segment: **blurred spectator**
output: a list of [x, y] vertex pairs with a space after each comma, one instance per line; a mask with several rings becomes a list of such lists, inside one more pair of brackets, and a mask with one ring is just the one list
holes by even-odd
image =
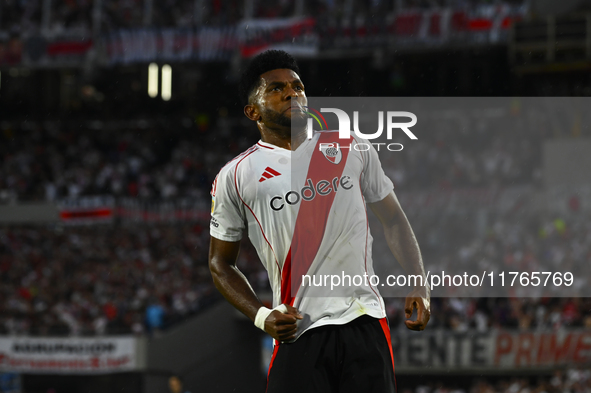
[[153, 301], [146, 309], [146, 323], [148, 331], [151, 332], [159, 331], [163, 327], [164, 323], [164, 319], [165, 313], [164, 307], [158, 302]]

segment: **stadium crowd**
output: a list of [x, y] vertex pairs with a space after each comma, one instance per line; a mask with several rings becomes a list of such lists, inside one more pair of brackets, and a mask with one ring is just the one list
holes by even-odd
[[[54, 201], [67, 197], [73, 198], [96, 195], [106, 195], [168, 200], [175, 198], [190, 198], [208, 203], [209, 188], [219, 168], [232, 158], [250, 146], [257, 136], [234, 138], [238, 130], [231, 127], [218, 127], [204, 131], [190, 121], [185, 126], [171, 123], [141, 122], [95, 126], [90, 122], [81, 127], [79, 123], [75, 124], [23, 122], [7, 122], [0, 125], [0, 202], [11, 200], [27, 201], [40, 200]], [[539, 180], [540, 176], [542, 134], [513, 133], [508, 127], [496, 130], [483, 129], [475, 133], [465, 134], [452, 129], [414, 141], [403, 154], [382, 154], [383, 166], [399, 190], [406, 191], [449, 188], [510, 186], [533, 183]]]
[[[252, 18], [287, 18], [295, 16], [298, 10], [297, 0], [283, 0], [271, 3], [257, 1], [233, 0], [226, 2], [219, 0], [168, 0], [164, 1], [132, 0], [102, 0], [100, 10], [100, 30], [104, 32], [119, 29], [150, 27], [187, 27], [203, 25], [218, 26], [234, 25], [244, 18], [246, 12], [250, 12]], [[96, 0], [50, 1], [50, 8], [45, 8], [45, 1], [21, 0], [1, 0], [0, 5], [0, 30], [20, 34], [39, 32], [43, 28], [52, 34], [58, 34], [67, 30], [89, 32], [93, 27], [93, 15]], [[382, 0], [375, 0], [370, 2], [358, 1], [353, 2], [329, 0], [302, 0], [301, 16], [334, 19], [354, 17], [378, 19], [383, 21], [385, 16], [392, 13], [399, 5], [401, 10], [410, 9], [451, 7], [457, 9], [470, 9], [480, 5], [524, 4], [523, 0], [496, 1], [488, 0], [405, 0], [398, 2]]]
[[[446, 247], [430, 247], [423, 252], [426, 265], [431, 272], [464, 272], [480, 274], [484, 271], [555, 272], [571, 272], [576, 279], [572, 282], [578, 294], [591, 283], [588, 268], [591, 257], [591, 224], [583, 217], [567, 220], [542, 220], [517, 216], [499, 221], [493, 221], [483, 235], [451, 232], [440, 244]], [[501, 327], [521, 329], [557, 329], [564, 326], [591, 328], [591, 299], [587, 297], [560, 297], [559, 291], [551, 297], [546, 293], [532, 291], [525, 293], [514, 291], [506, 293], [511, 297], [496, 298], [482, 297], [455, 297], [452, 287], [450, 292], [438, 287], [439, 294], [452, 297], [434, 297], [430, 326], [444, 327], [456, 331], [475, 329], [481, 331]], [[388, 298], [387, 311], [394, 326], [402, 326], [403, 298]], [[432, 235], [428, 229], [417, 229], [416, 233], [419, 241]], [[411, 218], [411, 222], [423, 224], [418, 217]], [[440, 232], [433, 226], [430, 231]], [[373, 252], [377, 255], [388, 251]]]
[[[206, 220], [189, 223], [165, 224], [107, 224], [87, 226], [15, 226], [0, 229], [0, 332], [14, 334], [108, 334], [128, 332], [142, 333], [162, 329], [197, 312], [220, 297], [212, 283], [207, 265], [208, 233]], [[494, 264], [522, 271], [528, 271], [539, 262], [561, 263], [560, 271], [569, 270], [569, 261], [587, 263], [591, 257], [591, 225], [566, 224], [562, 233], [547, 226], [537, 227], [533, 225], [509, 229], [498, 227], [482, 238], [476, 235], [470, 240], [456, 239], [457, 250], [435, 248], [424, 254], [428, 269], [436, 272], [438, 260], [458, 261], [475, 265], [485, 261], [484, 269], [490, 269]], [[564, 326], [591, 328], [591, 298], [525, 297], [516, 296], [507, 298], [434, 297], [430, 325], [459, 332], [471, 330], [486, 331], [492, 328], [539, 329], [557, 329]], [[258, 293], [270, 292], [267, 276], [254, 250], [245, 241], [238, 265]], [[387, 312], [393, 328], [403, 330], [404, 298], [386, 298]], [[418, 231], [419, 240], [429, 234]], [[577, 283], [587, 278], [579, 273]]]
[[13, 227], [0, 229], [0, 334], [69, 335], [138, 333], [157, 331], [199, 311], [216, 298], [206, 261], [209, 242], [207, 223], [194, 223], [185, 225], [129, 226], [104, 225], [84, 227]]
[[423, 121], [416, 133], [422, 136], [417, 140], [404, 143], [404, 154], [394, 154], [384, 149], [380, 150], [383, 167], [396, 186], [403, 190], [422, 190], [430, 188], [469, 187], [491, 187], [538, 183], [540, 179], [542, 141], [549, 137], [547, 125], [522, 127], [516, 132], [517, 123], [498, 121], [472, 121], [467, 123], [438, 121], [437, 125]]
[[125, 125], [107, 129], [92, 129], [92, 126], [81, 130], [75, 125], [28, 123], [4, 125], [0, 138], [0, 154], [2, 161], [0, 172], [0, 200], [44, 200], [53, 201], [66, 197], [77, 197], [93, 195], [127, 196], [149, 199], [168, 200], [172, 198], [187, 197], [209, 204], [209, 188], [220, 166], [251, 145], [241, 138], [231, 138], [231, 129], [220, 129], [216, 132], [201, 133], [198, 128], [187, 128], [173, 124], [163, 127], [156, 124]]

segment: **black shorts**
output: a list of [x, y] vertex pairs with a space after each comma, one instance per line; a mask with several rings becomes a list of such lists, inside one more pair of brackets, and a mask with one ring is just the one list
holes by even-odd
[[390, 333], [386, 317], [380, 320], [369, 316], [362, 316], [344, 325], [331, 325], [313, 328], [306, 332], [293, 343], [282, 343], [275, 346], [268, 374], [267, 393], [395, 393], [396, 389]]

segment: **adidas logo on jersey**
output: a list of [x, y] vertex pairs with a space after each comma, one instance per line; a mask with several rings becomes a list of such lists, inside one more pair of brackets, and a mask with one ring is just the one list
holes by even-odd
[[268, 179], [270, 179], [277, 176], [279, 176], [282, 174], [269, 167], [267, 167], [263, 173], [259, 180], [259, 182], [262, 182]]

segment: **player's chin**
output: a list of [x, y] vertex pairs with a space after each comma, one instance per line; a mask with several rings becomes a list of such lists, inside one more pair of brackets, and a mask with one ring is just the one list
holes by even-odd
[[293, 110], [286, 116], [290, 119], [292, 127], [293, 126], [302, 127], [306, 125], [307, 121], [307, 115], [304, 113]]
[[285, 111], [284, 114], [289, 117], [307, 117], [307, 115], [301, 108], [293, 107], [295, 108], [291, 108]]

